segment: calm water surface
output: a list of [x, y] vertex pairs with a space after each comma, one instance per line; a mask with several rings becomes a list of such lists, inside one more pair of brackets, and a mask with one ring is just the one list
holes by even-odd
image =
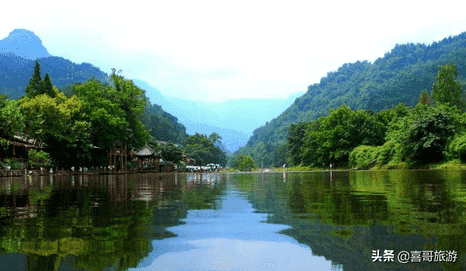
[[[346, 270], [466, 270], [466, 173], [461, 171], [430, 171], [419, 171], [234, 174], [153, 174], [64, 176], [0, 178], [0, 270]], [[431, 263], [422, 258], [426, 250], [450, 256], [441, 261], [433, 257]], [[404, 250], [410, 258], [403, 263], [396, 257]], [[394, 262], [386, 262], [390, 257], [384, 250], [393, 250]], [[420, 261], [416, 262], [416, 250]], [[375, 257], [379, 252], [380, 262]]]

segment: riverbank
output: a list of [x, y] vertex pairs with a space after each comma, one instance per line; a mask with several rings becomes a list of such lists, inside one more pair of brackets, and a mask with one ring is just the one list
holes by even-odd
[[450, 161], [442, 161], [437, 163], [433, 163], [425, 165], [411, 165], [407, 162], [403, 162], [395, 164], [379, 165], [375, 165], [370, 168], [363, 168], [359, 169], [355, 168], [327, 168], [323, 169], [322, 167], [319, 168], [307, 166], [298, 166], [286, 168], [264, 168], [266, 169], [258, 168], [254, 169], [250, 171], [241, 171], [233, 169], [221, 171], [221, 173], [270, 173], [291, 172], [316, 172], [339, 171], [351, 171], [368, 170], [375, 171], [379, 170], [382, 171], [391, 170], [418, 169], [432, 169], [455, 170], [466, 170], [466, 163], [462, 162], [459, 160], [454, 160]]

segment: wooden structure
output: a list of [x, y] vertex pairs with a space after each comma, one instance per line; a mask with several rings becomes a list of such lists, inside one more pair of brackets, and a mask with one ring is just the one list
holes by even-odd
[[[8, 147], [5, 151], [1, 146], [0, 149], [0, 160], [8, 158], [12, 159], [16, 162], [26, 164], [28, 160], [28, 154], [30, 149], [42, 150], [45, 148], [45, 144], [41, 143], [36, 140], [27, 138], [26, 136], [19, 135], [15, 135], [13, 140], [8, 140]], [[4, 138], [0, 138], [0, 140], [2, 139]]]
[[122, 171], [126, 170], [127, 166], [127, 150], [126, 145], [116, 142], [113, 149], [111, 149], [108, 155], [109, 157], [109, 161], [108, 165], [109, 169], [117, 170]]
[[138, 151], [136, 152], [132, 151], [130, 156], [137, 158], [138, 162], [138, 169], [149, 169], [154, 170], [154, 169], [159, 172], [160, 171], [159, 166], [160, 165], [159, 158], [159, 154], [156, 154], [151, 148], [146, 145]]

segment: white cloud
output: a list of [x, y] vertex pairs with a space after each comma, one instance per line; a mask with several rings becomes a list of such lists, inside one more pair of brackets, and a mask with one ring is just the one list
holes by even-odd
[[243, 97], [285, 97], [295, 92], [305, 91], [308, 85], [319, 82], [320, 78], [345, 63], [360, 60], [372, 61], [388, 52], [396, 43], [417, 42], [427, 43], [461, 33], [466, 22], [464, 13], [452, 2], [429, 6], [405, 1], [385, 2], [381, 4], [371, 1], [337, 1], [314, 4], [309, 1], [296, 1], [279, 3], [267, 1], [236, 1], [226, 3], [222, 1], [156, 1], [150, 4], [144, 1], [133, 1], [125, 3], [90, 1], [71, 4], [64, 2], [28, 4], [27, 9], [17, 14], [22, 4], [15, 4], [11, 1], [6, 4], [7, 15], [0, 26], [0, 36], [5, 36], [15, 28], [25, 28], [33, 31], [39, 36], [50, 53], [78, 62], [91, 62], [108, 73], [112, 67], [122, 70], [125, 77], [145, 80], [162, 91], [166, 96], [189, 97], [220, 97], [224, 99]]

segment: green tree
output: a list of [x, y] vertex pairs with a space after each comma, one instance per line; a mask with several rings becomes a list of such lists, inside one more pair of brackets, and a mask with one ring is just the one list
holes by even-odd
[[50, 96], [50, 97], [54, 97], [55, 93], [53, 90], [53, 87], [49, 74], [47, 73], [42, 83], [43, 84], [42, 88], [44, 93]]
[[287, 163], [291, 166], [297, 166], [301, 164], [301, 147], [302, 147], [307, 123], [300, 123], [298, 124], [291, 124], [288, 130], [287, 139], [287, 147], [286, 159]]
[[47, 152], [52, 153], [54, 161], [68, 163], [72, 160], [76, 159], [83, 162], [90, 159], [90, 150], [92, 146], [90, 134], [90, 123], [82, 120], [82, 111], [81, 113], [82, 104], [75, 96], [68, 98], [54, 87], [55, 99], [45, 94], [36, 95], [34, 98], [23, 97], [19, 102], [26, 120], [25, 124], [27, 135], [47, 145]]
[[218, 147], [213, 144], [211, 139], [205, 135], [197, 134], [190, 136], [186, 139], [186, 144], [183, 151], [187, 154], [192, 158], [196, 160], [196, 165], [205, 165], [210, 163], [219, 164], [223, 166], [225, 165], [227, 161], [225, 152]]
[[233, 166], [237, 169], [243, 171], [248, 171], [252, 169], [256, 168], [255, 162], [254, 161], [250, 155], [245, 155], [241, 154], [239, 155], [238, 155], [233, 163]]
[[41, 77], [40, 65], [38, 61], [36, 59], [35, 64], [34, 71], [32, 76], [30, 79], [28, 86], [26, 86], [26, 93], [29, 98], [35, 97], [37, 95], [44, 93], [43, 90], [43, 85]]
[[222, 139], [222, 138], [218, 133], [214, 132], [210, 135], [209, 134], [209, 138], [214, 146], [218, 141], [219, 143]]
[[36, 169], [40, 167], [41, 166], [45, 166], [45, 167], [49, 166], [51, 162], [50, 155], [50, 154], [43, 151], [38, 151], [34, 149], [30, 149], [32, 150], [29, 150], [28, 155], [29, 160], [28, 161], [29, 165], [30, 165], [36, 168]]
[[423, 90], [420, 95], [419, 98], [419, 102], [418, 102], [419, 104], [430, 105], [431, 103], [430, 98], [426, 90]]
[[267, 153], [267, 151], [265, 145], [265, 144], [261, 141], [255, 145], [253, 152], [254, 159], [256, 163], [256, 164], [260, 164], [262, 165], [263, 160], [265, 157]]
[[101, 82], [94, 80], [90, 80], [86, 83], [74, 85], [72, 90], [83, 104], [84, 120], [90, 122], [92, 127], [92, 136], [94, 145], [108, 150], [112, 148], [115, 141], [120, 141], [125, 143], [129, 149], [142, 147], [149, 141], [150, 137], [149, 132], [141, 121], [142, 115], [147, 101], [144, 95], [144, 91], [136, 87], [132, 81], [125, 80], [122, 76], [116, 74], [113, 68], [112, 80], [118, 88], [108, 86], [104, 87]]
[[456, 105], [459, 109], [464, 110], [466, 104], [462, 94], [462, 87], [461, 82], [457, 80], [458, 72], [454, 63], [449, 64], [451, 65], [441, 65], [438, 72], [434, 83], [432, 89], [432, 97], [437, 105], [438, 104], [450, 103], [452, 105]]
[[464, 121], [460, 112], [457, 108], [453, 108], [447, 105], [428, 106], [419, 104], [411, 111], [410, 114], [396, 121], [391, 124], [387, 133], [387, 141], [392, 140], [401, 146], [401, 155], [404, 160], [413, 163], [428, 163], [441, 160], [444, 156], [443, 152], [447, 143], [455, 134], [464, 130]]
[[181, 161], [182, 157], [182, 149], [174, 145], [173, 143], [169, 142], [165, 145], [165, 146], [162, 151], [162, 156], [167, 160], [174, 163], [178, 163]]
[[117, 103], [119, 107], [123, 110], [125, 119], [127, 124], [125, 126], [124, 141], [130, 148], [143, 146], [149, 139], [149, 132], [141, 121], [141, 119], [148, 101], [145, 95], [145, 91], [136, 86], [131, 80], [127, 80], [121, 75], [116, 73], [116, 69], [112, 69], [111, 79], [116, 88], [116, 96], [113, 97], [113, 101]]
[[25, 128], [25, 120], [24, 116], [21, 111], [17, 100], [9, 100], [7, 99], [0, 101], [0, 137], [11, 139], [17, 133], [23, 132]]

